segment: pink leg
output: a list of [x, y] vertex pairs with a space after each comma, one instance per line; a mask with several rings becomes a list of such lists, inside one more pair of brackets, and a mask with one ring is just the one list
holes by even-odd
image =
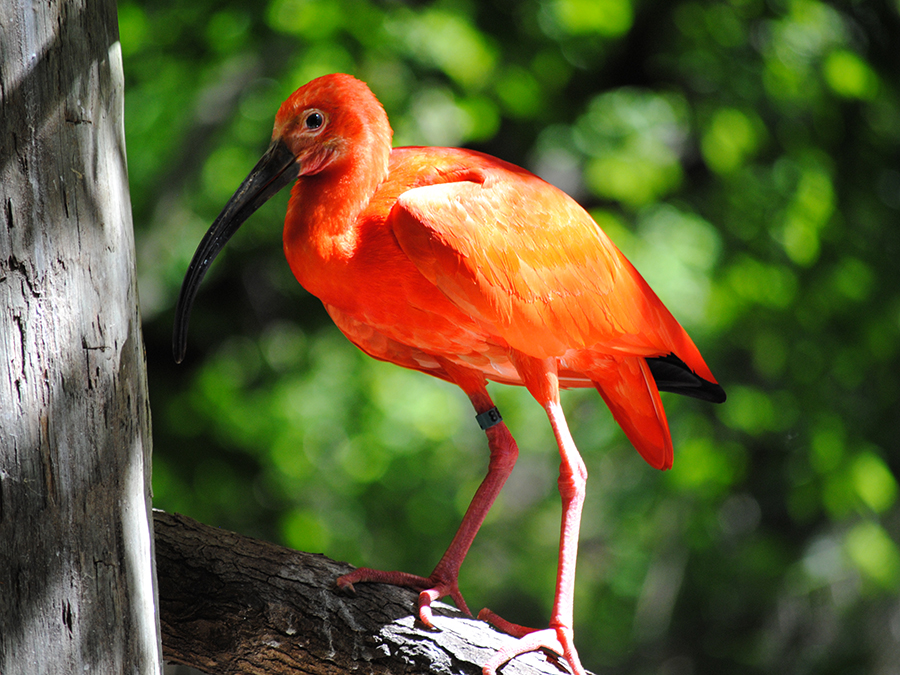
[[[374, 570], [367, 568], [360, 568], [337, 579], [338, 587], [351, 590], [356, 582], [376, 582], [408, 587], [421, 591], [418, 602], [420, 620], [428, 626], [432, 626], [431, 602], [450, 594], [459, 608], [467, 613], [471, 613], [458, 588], [458, 574], [462, 563], [485, 517], [511, 472], [518, 456], [518, 449], [512, 436], [504, 423], [500, 422], [486, 430], [490, 452], [488, 473], [476, 492], [457, 532], [448, 548], [430, 576], [426, 578], [406, 573]], [[484, 413], [494, 407], [479, 373], [477, 377], [462, 373], [452, 373], [457, 376], [457, 382], [469, 396], [478, 414]]]
[[484, 675], [495, 675], [498, 668], [520, 654], [545, 648], [560, 654], [566, 659], [575, 675], [585, 674], [573, 642], [573, 608], [575, 572], [581, 515], [584, 500], [587, 470], [568, 429], [559, 401], [555, 362], [551, 360], [541, 361], [520, 355], [515, 364], [531, 393], [543, 404], [553, 429], [561, 456], [560, 476], [558, 481], [562, 502], [562, 518], [555, 602], [549, 629], [535, 631], [504, 621], [488, 610], [484, 610], [478, 615], [519, 638], [518, 642], [494, 655], [483, 668]]

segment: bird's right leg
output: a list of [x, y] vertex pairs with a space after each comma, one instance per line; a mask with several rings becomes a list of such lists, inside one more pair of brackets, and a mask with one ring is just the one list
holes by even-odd
[[573, 607], [575, 572], [581, 515], [584, 501], [587, 470], [569, 431], [559, 400], [558, 364], [555, 359], [538, 359], [513, 351], [514, 362], [524, 384], [546, 411], [557, 442], [561, 460], [558, 483], [562, 504], [562, 517], [555, 600], [549, 628], [542, 630], [533, 630], [501, 620], [491, 610], [483, 610], [478, 616], [517, 637], [518, 641], [499, 650], [483, 667], [483, 675], [495, 675], [502, 665], [521, 654], [539, 650], [548, 649], [564, 657], [574, 675], [586, 675], [573, 641]]
[[445, 368], [469, 397], [488, 438], [490, 457], [488, 472], [475, 494], [450, 545], [430, 576], [426, 578], [406, 573], [359, 568], [337, 579], [338, 587], [351, 590], [356, 582], [375, 582], [410, 587], [420, 591], [418, 603], [420, 620], [427, 626], [432, 627], [431, 602], [449, 594], [461, 610], [471, 613], [458, 587], [458, 576], [461, 565], [484, 519], [510, 474], [518, 457], [518, 448], [510, 432], [496, 413], [496, 408], [487, 391], [483, 376], [479, 373], [445, 363]]

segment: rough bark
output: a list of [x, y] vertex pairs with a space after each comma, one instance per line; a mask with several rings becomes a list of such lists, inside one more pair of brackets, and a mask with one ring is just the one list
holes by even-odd
[[0, 1], [0, 364], [0, 636], [0, 672], [6, 675], [21, 673], [159, 673], [162, 665], [156, 616], [149, 495], [150, 424], [144, 358], [137, 303], [133, 238], [123, 130], [123, 78], [114, 0]]
[[[335, 589], [335, 579], [353, 568], [320, 555], [302, 553], [201, 524], [183, 516], [154, 511], [164, 657], [168, 660], [219, 675], [266, 673], [270, 675], [357, 673], [409, 673], [478, 674], [489, 655], [513, 639], [441, 602], [437, 604], [435, 622], [439, 630], [428, 630], [415, 621], [416, 593], [383, 584], [359, 584], [355, 595], [348, 596]], [[502, 675], [558, 674], [564, 671], [544, 654], [527, 654], [507, 664]]]

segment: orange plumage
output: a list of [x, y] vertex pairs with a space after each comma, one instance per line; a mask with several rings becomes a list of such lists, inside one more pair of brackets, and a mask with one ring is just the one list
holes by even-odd
[[[545, 646], [563, 652], [576, 672], [582, 672], [571, 638], [571, 598], [584, 472], [558, 404], [558, 387], [596, 387], [633, 445], [651, 466], [664, 469], [672, 466], [672, 445], [659, 389], [722, 402], [724, 395], [691, 339], [638, 273], [587, 213], [569, 196], [520, 167], [474, 151], [445, 148], [391, 148], [391, 130], [385, 112], [365, 84], [347, 75], [331, 75], [312, 81], [293, 94], [278, 110], [271, 148], [217, 220], [199, 248], [183, 288], [176, 329], [176, 353], [183, 355], [187, 316], [197, 286], [216, 253], [248, 215], [277, 190], [295, 180], [284, 228], [284, 253], [298, 281], [321, 300], [336, 324], [353, 343], [371, 356], [454, 382], [464, 389], [480, 414], [493, 407], [484, 387], [485, 380], [526, 386], [549, 414], [563, 456], [563, 527], [557, 597], [550, 633], [538, 635], [504, 622], [503, 627], [522, 637], [521, 647], [498, 656], [485, 669], [490, 671], [515, 654]], [[449, 593], [467, 610], [456, 585], [456, 572], [486, 512], [516, 459], [514, 442], [503, 424], [487, 429], [493, 464], [447, 554], [429, 579], [363, 569], [339, 581], [346, 588], [359, 581], [392, 581], [421, 589], [420, 614], [427, 622], [431, 600]]]

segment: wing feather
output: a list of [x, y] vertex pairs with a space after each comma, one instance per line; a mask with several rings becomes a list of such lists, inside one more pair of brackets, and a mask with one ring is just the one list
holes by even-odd
[[518, 172], [503, 167], [484, 170], [483, 182], [469, 180], [417, 187], [402, 194], [389, 215], [389, 224], [401, 247], [420, 272], [460, 308], [493, 328], [511, 347], [538, 358], [558, 357], [570, 350], [595, 350], [612, 354], [653, 356], [675, 352], [702, 377], [713, 379], [693, 343], [639, 274], [585, 211], [569, 196], [522, 169]]

